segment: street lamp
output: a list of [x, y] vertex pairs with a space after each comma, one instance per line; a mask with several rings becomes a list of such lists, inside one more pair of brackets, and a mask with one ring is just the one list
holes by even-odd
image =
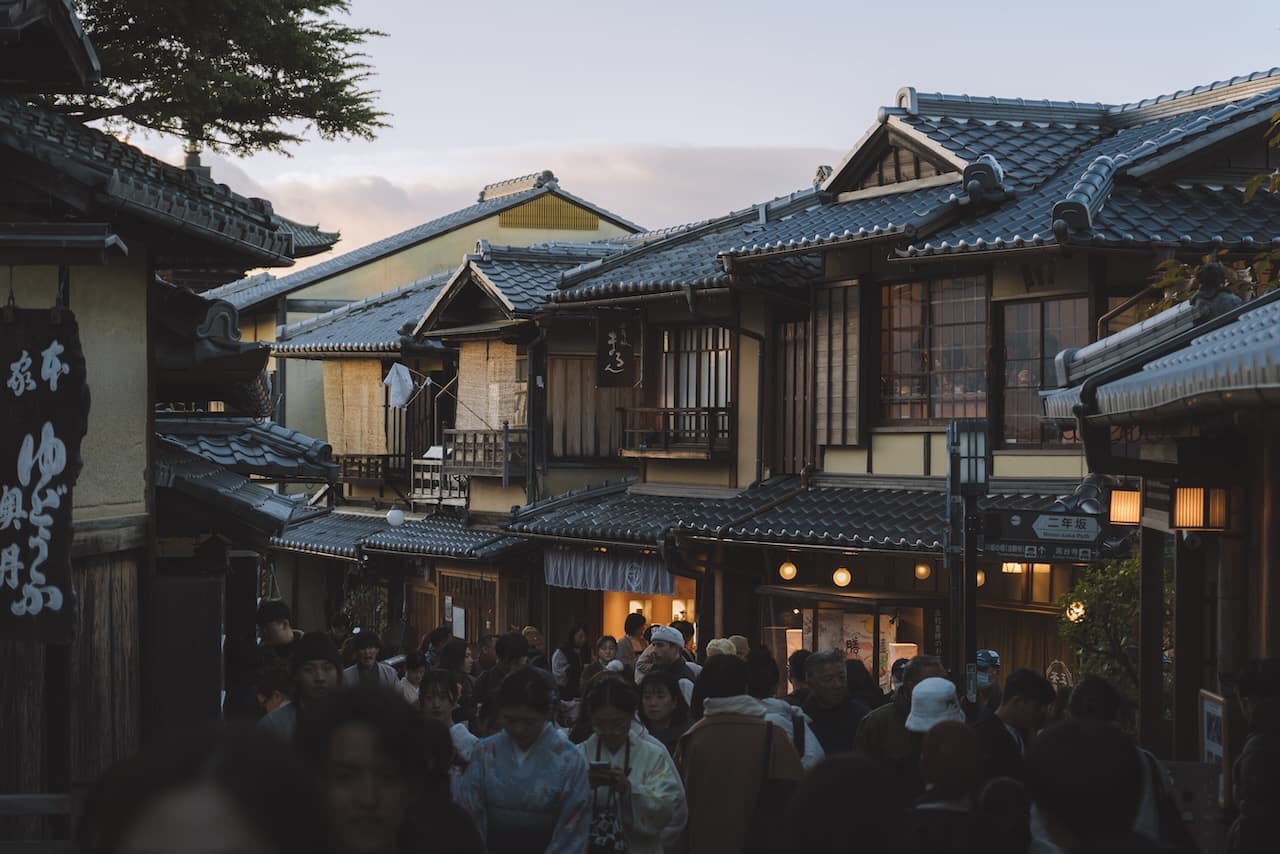
[[1228, 507], [1227, 492], [1222, 488], [1190, 487], [1177, 487], [1174, 500], [1174, 528], [1180, 530], [1221, 531], [1227, 528]]
[[846, 587], [850, 584], [852, 579], [850, 571], [845, 567], [841, 566], [836, 569], [832, 577], [833, 583], [840, 588]]
[[[950, 542], [947, 550], [950, 563], [952, 635], [950, 657], [954, 673], [964, 673], [967, 665], [976, 653], [976, 623], [978, 538], [981, 532], [981, 521], [977, 510], [978, 498], [987, 495], [991, 470], [991, 451], [987, 419], [959, 419], [948, 423], [947, 442], [949, 452], [948, 483], [948, 517]], [[963, 548], [956, 548], [957, 539]]]
[[915, 577], [919, 580], [926, 580], [930, 578], [932, 571], [931, 565], [927, 562], [921, 561], [916, 564], [914, 570]]
[[778, 572], [779, 576], [785, 581], [791, 581], [796, 577], [798, 571], [796, 565], [790, 561], [786, 561], [779, 565]]
[[1137, 489], [1118, 489], [1111, 490], [1109, 517], [1110, 523], [1114, 525], [1135, 526], [1139, 525], [1141, 520], [1141, 491]]

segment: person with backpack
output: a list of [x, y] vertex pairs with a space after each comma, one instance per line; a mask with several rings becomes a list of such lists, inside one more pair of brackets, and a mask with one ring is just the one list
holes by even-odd
[[781, 673], [773, 656], [767, 649], [759, 648], [749, 652], [746, 658], [748, 673], [748, 694], [760, 701], [763, 708], [765, 719], [788, 733], [806, 771], [813, 767], [825, 757], [824, 749], [812, 731], [808, 715], [801, 709], [776, 696]]
[[695, 688], [704, 715], [680, 740], [675, 757], [685, 788], [690, 819], [678, 850], [690, 854], [750, 854], [785, 850], [784, 812], [804, 768], [787, 732], [764, 720], [759, 702], [747, 694], [747, 665], [735, 656], [722, 655], [708, 659]]

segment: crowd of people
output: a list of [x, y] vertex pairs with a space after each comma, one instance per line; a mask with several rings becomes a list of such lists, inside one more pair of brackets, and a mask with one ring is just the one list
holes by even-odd
[[[158, 743], [104, 775], [86, 804], [76, 839], [83, 850], [116, 854], [222, 852], [334, 854], [621, 854], [892, 851], [913, 854], [1195, 851], [1161, 765], [1125, 732], [1126, 701], [1107, 680], [1088, 676], [1064, 699], [1040, 673], [1020, 669], [1001, 679], [998, 654], [980, 651], [978, 691], [962, 697], [939, 659], [922, 655], [893, 664], [891, 691], [885, 694], [860, 661], [837, 651], [796, 651], [784, 662], [740, 636], [711, 640], [695, 662], [692, 626], [648, 626], [641, 615], [628, 616], [623, 637], [589, 640], [585, 626], [574, 626], [547, 658], [541, 633], [532, 627], [481, 640], [474, 648], [441, 628], [402, 658], [403, 675], [380, 658], [377, 634], [295, 633], [280, 603], [265, 603], [258, 699], [261, 715], [255, 726], [212, 726]], [[1271, 851], [1266, 806], [1275, 802], [1280, 663], [1267, 661], [1240, 679], [1240, 694], [1254, 732], [1241, 759], [1231, 854]]]

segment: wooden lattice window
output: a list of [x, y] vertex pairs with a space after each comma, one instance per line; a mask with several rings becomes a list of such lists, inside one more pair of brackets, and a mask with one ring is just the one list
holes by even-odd
[[865, 175], [860, 185], [862, 189], [894, 184], [917, 179], [931, 177], [943, 173], [933, 163], [908, 149], [897, 146], [890, 146], [875, 165]]
[[544, 195], [499, 213], [499, 226], [506, 228], [566, 230], [598, 230], [600, 223], [600, 217], [592, 212], [553, 195]]
[[987, 284], [983, 277], [964, 277], [926, 282], [891, 284], [882, 287], [881, 362], [881, 397], [884, 419], [891, 421], [914, 420], [943, 420], [986, 416], [987, 330]]
[[1047, 448], [1071, 446], [1078, 441], [1075, 432], [1043, 420], [1040, 390], [1055, 386], [1054, 357], [1063, 349], [1083, 346], [1089, 342], [1088, 300], [1084, 296], [1075, 298], [1006, 304], [1003, 309], [1003, 360], [1004, 370], [1002, 428], [1003, 441], [1006, 446], [1020, 448]]
[[816, 388], [815, 424], [817, 445], [853, 445], [858, 443], [859, 406], [858, 385], [860, 329], [859, 287], [842, 286], [818, 291], [816, 295], [815, 318], [816, 360], [815, 368]]

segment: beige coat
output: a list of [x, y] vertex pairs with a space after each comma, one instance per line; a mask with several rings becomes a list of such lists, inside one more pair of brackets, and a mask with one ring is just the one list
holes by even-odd
[[681, 738], [675, 757], [687, 794], [689, 818], [681, 850], [693, 854], [742, 854], [764, 775], [764, 752], [768, 727], [774, 726], [768, 776], [776, 780], [799, 781], [804, 771], [789, 735], [745, 706], [759, 707], [751, 697], [741, 697], [707, 700], [706, 715]]

